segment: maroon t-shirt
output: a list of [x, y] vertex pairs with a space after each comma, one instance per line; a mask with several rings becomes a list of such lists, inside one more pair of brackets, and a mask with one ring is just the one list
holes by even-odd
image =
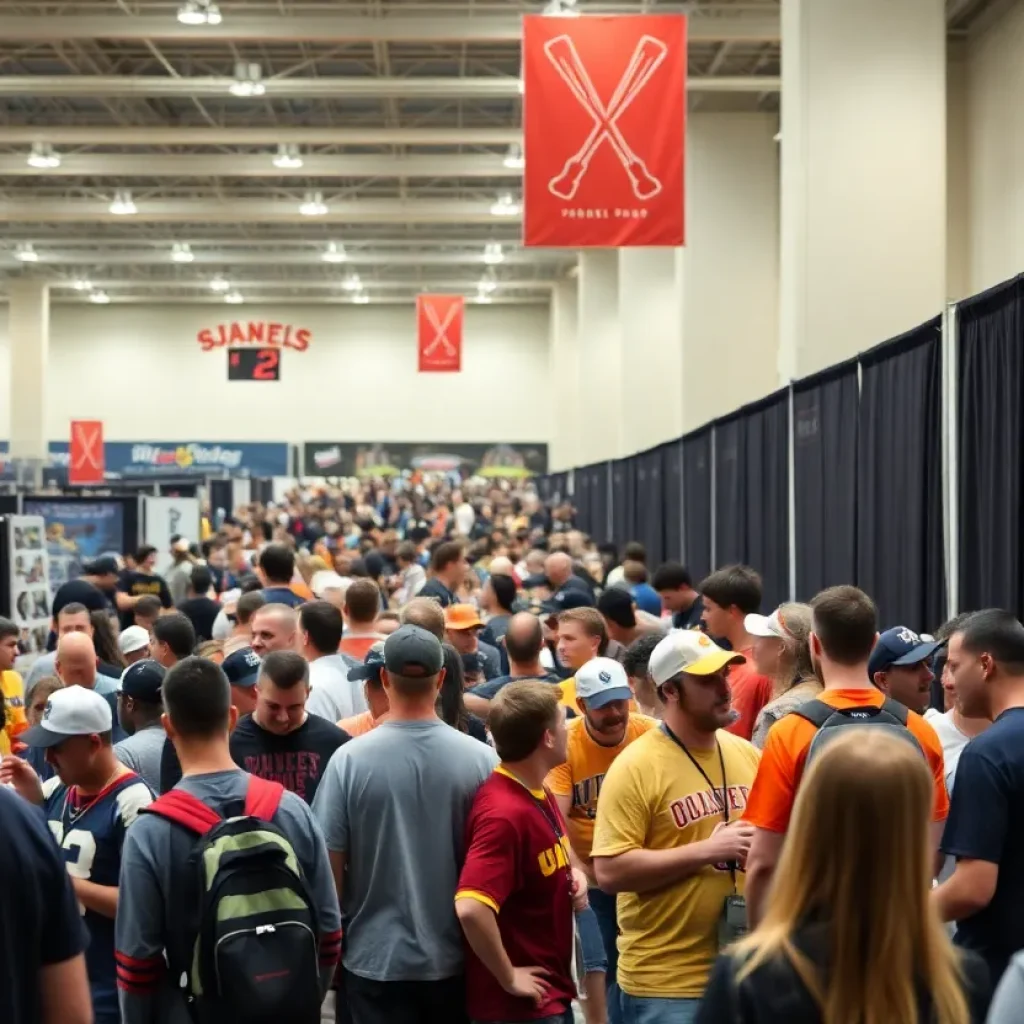
[[553, 799], [545, 792], [542, 800], [499, 767], [477, 792], [467, 825], [467, 851], [456, 898], [476, 898], [496, 911], [501, 940], [514, 967], [540, 966], [546, 970], [547, 998], [539, 1004], [507, 994], [467, 945], [466, 953], [467, 1008], [471, 1018], [481, 1021], [529, 1021], [562, 1014], [576, 994], [571, 967], [573, 948], [573, 916], [568, 855], [569, 844], [561, 815]]

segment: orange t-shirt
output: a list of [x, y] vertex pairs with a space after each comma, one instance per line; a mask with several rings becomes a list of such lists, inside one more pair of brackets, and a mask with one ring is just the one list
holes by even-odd
[[370, 710], [350, 717], [343, 719], [336, 724], [351, 737], [363, 735], [374, 729], [385, 716], [375, 721]]
[[383, 640], [383, 636], [379, 634], [368, 634], [366, 635], [343, 636], [340, 646], [340, 651], [362, 662], [373, 645]]
[[[744, 820], [760, 828], [777, 833], [787, 832], [795, 798], [809, 749], [817, 731], [813, 723], [791, 712], [775, 723], [768, 734], [754, 782], [747, 799]], [[945, 783], [943, 754], [941, 744], [933, 728], [919, 715], [909, 710], [907, 728], [918, 741], [926, 755], [934, 780], [933, 821], [943, 822], [949, 814], [949, 800]], [[816, 698], [837, 709], [864, 706], [880, 707], [886, 698], [878, 689], [826, 689]]]
[[732, 693], [732, 706], [741, 716], [725, 729], [730, 732], [747, 740], [751, 740], [757, 718], [763, 707], [773, 699], [774, 694], [772, 680], [768, 677], [757, 673], [754, 665], [752, 648], [738, 652], [746, 656], [746, 662], [732, 665], [729, 672], [728, 679]]

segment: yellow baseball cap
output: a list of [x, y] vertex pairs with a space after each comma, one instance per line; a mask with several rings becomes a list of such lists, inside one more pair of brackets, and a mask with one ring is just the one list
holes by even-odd
[[737, 652], [724, 650], [703, 632], [696, 630], [672, 630], [655, 648], [650, 657], [648, 670], [655, 684], [659, 686], [680, 673], [702, 676], [717, 673], [727, 665], [745, 662], [745, 657]]

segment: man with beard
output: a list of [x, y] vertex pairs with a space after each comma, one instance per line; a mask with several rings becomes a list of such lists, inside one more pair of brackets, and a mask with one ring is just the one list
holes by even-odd
[[652, 718], [629, 712], [631, 692], [626, 671], [617, 661], [599, 656], [585, 663], [576, 673], [576, 701], [582, 716], [571, 720], [567, 727], [567, 757], [565, 762], [550, 772], [547, 783], [567, 824], [570, 843], [588, 877], [590, 905], [596, 916], [607, 958], [608, 1018], [610, 1024], [621, 1022], [616, 982], [618, 932], [615, 895], [600, 890], [594, 877], [591, 855], [598, 799], [607, 772], [618, 755], [631, 743], [657, 724]]
[[686, 1024], [694, 1019], [718, 950], [723, 911], [743, 890], [742, 870], [754, 829], [740, 819], [757, 769], [758, 753], [751, 743], [726, 731], [734, 719], [727, 668], [743, 656], [720, 648], [704, 633], [674, 630], [654, 649], [648, 667], [664, 709], [664, 721], [641, 736], [617, 757], [603, 781], [591, 854], [596, 881], [604, 892], [620, 894], [618, 982], [623, 1019]]

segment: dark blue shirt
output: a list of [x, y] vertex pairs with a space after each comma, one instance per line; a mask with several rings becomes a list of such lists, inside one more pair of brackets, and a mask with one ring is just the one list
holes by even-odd
[[64, 862], [47, 828], [45, 819], [39, 811], [7, 789], [0, 789], [0, 915], [0, 1020], [7, 1024], [37, 1024], [41, 1018], [39, 972], [43, 967], [64, 962], [85, 951], [88, 939]]
[[637, 607], [641, 610], [649, 614], [660, 617], [662, 613], [662, 604], [661, 599], [657, 592], [647, 583], [633, 584], [630, 590]]
[[1024, 708], [1012, 708], [1000, 714], [991, 727], [966, 745], [959, 760], [951, 806], [941, 845], [943, 852], [954, 857], [986, 861], [998, 866], [997, 888], [988, 906], [957, 924], [956, 943], [980, 953], [988, 963], [994, 985], [1004, 971], [1009, 958], [1024, 947], [1024, 810]]
[[678, 611], [673, 614], [672, 621], [672, 625], [674, 629], [695, 629], [700, 628], [703, 611], [703, 603], [702, 599], [699, 595], [694, 601], [690, 608], [685, 611]]
[[466, 691], [483, 699], [492, 700], [503, 689], [512, 682], [529, 680], [534, 681], [538, 680], [551, 683], [558, 683], [562, 681], [555, 673], [546, 673], [541, 675], [519, 676], [505, 675], [493, 678]]
[[447, 607], [452, 604], [457, 603], [455, 597], [441, 581], [436, 578], [429, 578], [416, 596], [433, 598], [439, 602], [442, 607]]
[[272, 586], [270, 587], [265, 587], [262, 592], [267, 603], [283, 604], [295, 608], [299, 607], [305, 603], [305, 600], [296, 594], [288, 586]]

